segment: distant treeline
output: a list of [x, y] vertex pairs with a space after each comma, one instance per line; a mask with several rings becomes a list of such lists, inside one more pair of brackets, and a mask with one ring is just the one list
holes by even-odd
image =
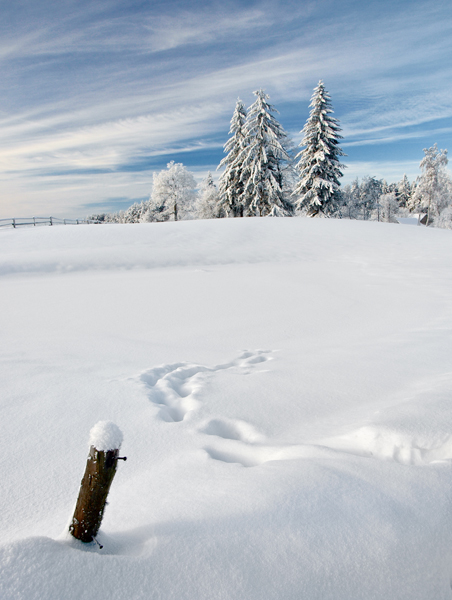
[[170, 162], [164, 170], [154, 174], [152, 191], [149, 200], [134, 204], [125, 211], [90, 215], [89, 219], [104, 222], [134, 223], [185, 219], [202, 219], [255, 216], [290, 217], [298, 215], [397, 222], [397, 216], [407, 216], [412, 213], [424, 213], [426, 225], [452, 228], [452, 182], [447, 169], [447, 150], [438, 150], [436, 145], [424, 150], [424, 157], [420, 164], [421, 175], [411, 184], [405, 174], [399, 182], [389, 184], [384, 180], [369, 176], [342, 187], [340, 183], [344, 166], [339, 158], [345, 156], [339, 145], [341, 131], [338, 120], [332, 116], [333, 110], [329, 96], [321, 80], [314, 91], [310, 104], [311, 112], [302, 132], [301, 152], [296, 153], [289, 137], [275, 117], [276, 109], [268, 103], [269, 96], [262, 90], [255, 91], [256, 101], [246, 110], [242, 102], [238, 100], [231, 120], [230, 137], [224, 147], [226, 155], [217, 168], [222, 169], [217, 188], [210, 172], [198, 190], [193, 174], [181, 163]]

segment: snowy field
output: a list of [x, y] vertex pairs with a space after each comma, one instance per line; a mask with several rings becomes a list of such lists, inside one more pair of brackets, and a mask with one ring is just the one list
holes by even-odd
[[[452, 231], [381, 223], [296, 219], [236, 219], [124, 225], [50, 227], [0, 231], [1, 434], [0, 599], [30, 600], [437, 600], [452, 599]], [[129, 460], [119, 463], [99, 537], [104, 549], [75, 541], [66, 534], [86, 462], [90, 429], [100, 420], [113, 420], [125, 435], [121, 451]]]

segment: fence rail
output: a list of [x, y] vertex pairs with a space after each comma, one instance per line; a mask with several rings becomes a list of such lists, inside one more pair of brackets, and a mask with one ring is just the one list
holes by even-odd
[[15, 228], [25, 226], [42, 226], [67, 225], [90, 224], [95, 224], [100, 222], [96, 220], [82, 219], [64, 219], [52, 217], [31, 217], [25, 218], [18, 218], [0, 219], [0, 228], [5, 227]]

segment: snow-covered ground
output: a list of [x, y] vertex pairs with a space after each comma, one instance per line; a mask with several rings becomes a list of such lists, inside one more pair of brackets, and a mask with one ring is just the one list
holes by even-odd
[[[295, 218], [194, 221], [158, 224], [53, 227], [0, 231], [1, 436], [0, 487], [0, 599], [5, 600], [136, 600], [440, 600], [452, 598], [452, 231], [378, 223]], [[119, 464], [99, 537], [104, 549], [79, 543], [66, 535], [86, 462], [90, 429], [99, 421], [113, 421], [125, 435], [121, 451], [129, 460]]]

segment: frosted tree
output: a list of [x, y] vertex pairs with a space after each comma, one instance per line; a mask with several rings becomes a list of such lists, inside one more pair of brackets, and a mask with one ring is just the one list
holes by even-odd
[[379, 199], [384, 190], [383, 181], [370, 176], [365, 176], [362, 181], [360, 188], [361, 204], [363, 212], [363, 219], [365, 220], [369, 219], [374, 211], [376, 212], [379, 221]]
[[410, 206], [411, 209], [418, 209], [427, 210], [427, 217], [426, 224], [428, 225], [432, 216], [437, 218], [443, 210], [451, 203], [452, 195], [452, 181], [446, 169], [448, 163], [447, 150], [438, 150], [436, 143], [434, 146], [423, 150], [425, 155], [419, 166], [423, 172], [419, 178], [414, 192], [411, 199]]
[[397, 223], [396, 215], [398, 211], [399, 207], [395, 192], [389, 192], [381, 195], [378, 202], [379, 208], [379, 220], [386, 222], [393, 223]]
[[100, 213], [96, 214], [93, 214], [85, 218], [89, 221], [95, 221], [100, 224], [101, 223], [111, 223], [113, 222], [118, 223], [120, 222], [119, 213]]
[[230, 132], [231, 136], [224, 146], [224, 151], [228, 153], [219, 164], [218, 169], [225, 167], [224, 171], [221, 175], [219, 181], [219, 192], [223, 209], [233, 217], [243, 216], [243, 206], [241, 202], [243, 193], [243, 184], [242, 180], [243, 168], [241, 160], [239, 158], [244, 146], [244, 129], [246, 118], [246, 110], [242, 101], [238, 98], [230, 124]]
[[210, 170], [206, 178], [201, 185], [201, 192], [197, 203], [196, 212], [198, 218], [203, 219], [207, 219], [218, 218], [226, 215], [220, 204], [220, 195], [218, 190], [214, 183]]
[[434, 219], [434, 226], [447, 229], [452, 229], [452, 206], [448, 206], [442, 210], [439, 216]]
[[288, 150], [290, 143], [287, 135], [283, 128], [273, 115], [277, 110], [267, 102], [269, 96], [261, 89], [254, 92], [256, 99], [249, 109], [244, 128], [243, 148], [237, 158], [237, 163], [241, 165], [242, 172], [241, 179], [243, 190], [241, 202], [244, 216], [289, 216], [293, 214], [293, 206], [284, 187], [285, 170], [291, 159]]
[[330, 116], [333, 112], [330, 97], [325, 89], [323, 82], [319, 82], [313, 93], [310, 104], [311, 110], [310, 115], [302, 131], [303, 137], [300, 146], [305, 148], [295, 157], [300, 160], [295, 167], [298, 172], [299, 179], [293, 193], [297, 198], [296, 204], [297, 208], [307, 210], [308, 216], [313, 216], [332, 213], [340, 199], [339, 189], [340, 185], [339, 179], [343, 174], [341, 170], [344, 166], [339, 162], [339, 157], [345, 155], [338, 145], [342, 137], [339, 133], [341, 129], [336, 118]]
[[385, 194], [396, 193], [397, 189], [397, 184], [395, 183], [389, 183], [384, 179], [382, 179], [381, 182], [382, 194]]
[[122, 220], [123, 223], [137, 223], [141, 222], [148, 208], [148, 203], [144, 202], [139, 203], [135, 203], [132, 205], [123, 213]]
[[401, 208], [405, 208], [409, 204], [412, 190], [411, 185], [408, 179], [406, 174], [404, 174], [402, 180], [396, 184], [396, 195], [398, 203]]
[[193, 176], [182, 163], [176, 163], [172, 161], [167, 165], [167, 169], [154, 174], [153, 179], [153, 187], [149, 202], [147, 211], [143, 217], [144, 221], [166, 221], [173, 217], [175, 221], [187, 216], [192, 206], [196, 196], [195, 190], [196, 186], [196, 182]]
[[357, 177], [352, 183], [345, 186], [342, 191], [342, 199], [343, 203], [341, 211], [343, 215], [350, 219], [359, 219], [361, 216], [361, 194], [360, 185]]

